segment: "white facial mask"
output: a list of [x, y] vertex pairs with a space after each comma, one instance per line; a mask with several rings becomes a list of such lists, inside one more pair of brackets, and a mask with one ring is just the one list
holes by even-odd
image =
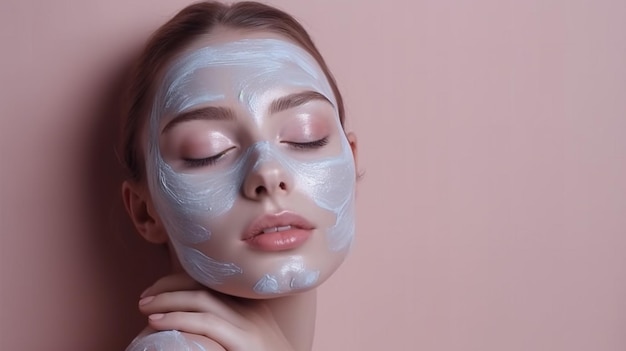
[[[178, 173], [163, 160], [159, 147], [159, 137], [162, 127], [175, 116], [202, 106], [235, 103], [246, 111], [259, 127], [263, 122], [269, 101], [285, 92], [314, 91], [323, 95], [336, 106], [334, 95], [325, 75], [311, 56], [298, 46], [277, 39], [246, 39], [207, 47], [193, 51], [174, 62], [166, 73], [155, 98], [150, 118], [146, 160], [149, 186], [155, 204], [183, 267], [194, 279], [210, 287], [224, 283], [230, 277], [247, 273], [235, 256], [228, 262], [220, 262], [199, 251], [196, 246], [212, 238], [211, 222], [220, 218], [235, 206], [247, 174], [267, 162], [277, 163], [292, 175], [295, 183], [293, 189], [306, 195], [320, 207], [336, 214], [336, 224], [326, 231], [329, 252], [344, 251], [351, 245], [354, 232], [354, 203], [355, 171], [352, 153], [337, 116], [335, 127], [341, 131], [341, 153], [320, 159], [297, 159], [284, 152], [273, 141], [259, 140], [247, 148], [229, 168], [216, 172], [197, 174]], [[314, 285], [319, 274], [316, 267], [306, 267], [305, 260], [292, 257], [271, 269], [249, 288], [260, 294], [277, 293], [307, 288]]]
[[179, 332], [175, 330], [171, 330], [169, 331], [160, 331], [150, 334], [144, 336], [140, 336], [134, 339], [125, 351], [144, 351], [148, 350], [153, 351], [169, 351], [173, 350], [180, 351], [207, 351], [204, 347], [195, 341], [187, 339]]
[[319, 271], [314, 271], [307, 269], [301, 257], [296, 256], [291, 259], [282, 266], [278, 272], [270, 274], [265, 274], [255, 285], [253, 289], [256, 293], [264, 295], [271, 294], [275, 294], [297, 290], [306, 289], [315, 285], [319, 277]]

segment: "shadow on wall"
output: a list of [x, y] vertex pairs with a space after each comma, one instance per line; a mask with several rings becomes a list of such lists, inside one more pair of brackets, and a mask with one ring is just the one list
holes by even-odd
[[90, 205], [92, 242], [88, 257], [94, 258], [87, 264], [94, 265], [91, 269], [98, 277], [99, 287], [95, 293], [101, 298], [95, 300], [103, 304], [94, 308], [96, 314], [92, 317], [101, 319], [97, 324], [100, 328], [91, 336], [96, 345], [86, 345], [90, 350], [97, 351], [123, 350], [130, 341], [145, 325], [146, 318], [139, 313], [137, 307], [138, 298], [142, 291], [167, 272], [167, 255], [165, 247], [148, 244], [135, 231], [125, 211], [121, 197], [121, 185], [124, 175], [121, 159], [116, 150], [121, 128], [120, 108], [125, 81], [134, 57], [117, 66], [103, 85], [101, 98], [95, 109], [94, 127], [91, 132], [90, 144], [86, 146], [85, 174], [86, 184], [84, 203]]

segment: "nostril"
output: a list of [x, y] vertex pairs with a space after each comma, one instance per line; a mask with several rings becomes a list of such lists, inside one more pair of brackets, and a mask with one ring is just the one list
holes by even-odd
[[258, 195], [262, 194], [266, 192], [266, 188], [263, 186], [258, 186], [257, 188], [256, 186], [255, 193]]
[[[259, 195], [268, 194], [274, 191], [269, 191], [274, 187], [270, 188], [268, 188], [264, 185], [258, 185], [254, 190], [255, 195]], [[285, 190], [287, 190], [287, 186], [285, 182], [280, 182], [277, 188], [278, 188], [284, 191]]]

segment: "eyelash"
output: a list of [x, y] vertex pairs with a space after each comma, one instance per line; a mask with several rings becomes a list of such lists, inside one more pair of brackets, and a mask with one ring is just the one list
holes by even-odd
[[[214, 165], [233, 148], [230, 148], [214, 156], [209, 157], [201, 159], [182, 158], [187, 167], [196, 168], [204, 167]], [[285, 142], [291, 147], [295, 149], [302, 150], [310, 150], [320, 148], [328, 144], [328, 136], [323, 138], [315, 141], [303, 143]]]
[[314, 149], [320, 148], [328, 144], [328, 136], [323, 138], [315, 141], [303, 143], [288, 142], [284, 142], [286, 143], [291, 147], [295, 149], [303, 150]]
[[208, 166], [213, 165], [229, 152], [233, 148], [229, 148], [218, 154], [213, 156], [201, 159], [197, 159], [183, 158], [183, 160], [185, 163], [187, 167], [196, 168]]

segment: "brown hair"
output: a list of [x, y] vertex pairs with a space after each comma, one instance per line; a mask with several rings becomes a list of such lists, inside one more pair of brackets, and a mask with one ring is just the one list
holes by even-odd
[[335, 81], [323, 58], [304, 28], [290, 15], [273, 7], [255, 2], [241, 2], [228, 5], [212, 1], [206, 1], [193, 4], [182, 10], [153, 34], [136, 63], [128, 89], [123, 114], [122, 147], [123, 162], [128, 171], [128, 178], [139, 182], [143, 177], [145, 170], [138, 134], [146, 120], [147, 110], [157, 75], [167, 64], [171, 58], [196, 39], [208, 33], [219, 25], [226, 28], [273, 32], [289, 38], [304, 49], [315, 59], [326, 76], [335, 96], [340, 121], [343, 126], [344, 110], [342, 98]]

